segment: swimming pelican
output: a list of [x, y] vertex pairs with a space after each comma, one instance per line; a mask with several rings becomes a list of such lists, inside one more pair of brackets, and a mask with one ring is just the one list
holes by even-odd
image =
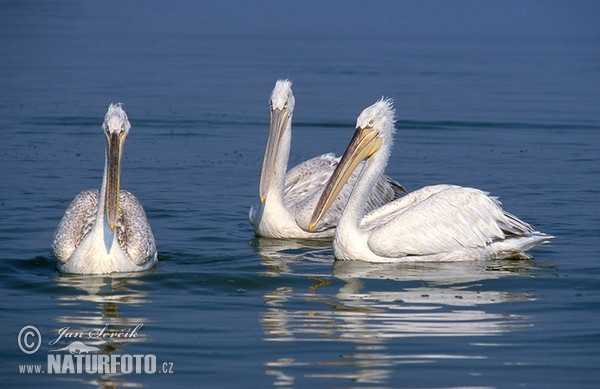
[[[303, 162], [286, 173], [291, 143], [291, 125], [295, 102], [291, 87], [292, 83], [288, 80], [277, 80], [270, 99], [270, 128], [261, 173], [259, 187], [260, 204], [251, 207], [249, 214], [250, 223], [254, 226], [256, 236], [274, 238], [296, 238], [300, 239], [331, 238], [344, 205], [350, 193], [352, 182], [356, 179], [357, 175], [350, 178], [350, 184], [342, 192], [331, 208], [323, 217], [320, 224], [314, 228], [312, 233], [306, 232], [313, 209], [327, 181], [333, 172], [339, 161], [331, 152]], [[374, 189], [368, 194], [368, 209], [376, 208], [400, 196], [404, 191], [401, 185], [386, 177], [380, 175], [373, 185]]]
[[394, 131], [395, 113], [391, 99], [381, 99], [361, 113], [357, 120], [356, 131], [341, 161], [324, 190], [311, 219], [309, 230], [318, 223], [347, 179], [361, 161], [366, 160], [360, 176], [355, 185], [338, 225], [333, 242], [334, 257], [344, 260], [361, 260], [372, 262], [428, 261], [448, 261], [509, 258], [528, 258], [523, 252], [554, 237], [533, 230], [531, 226], [501, 209], [499, 201], [480, 190], [452, 185], [438, 185], [425, 187], [368, 213], [365, 204], [368, 192], [386, 166], [389, 157]]
[[120, 167], [124, 143], [131, 126], [121, 104], [110, 104], [103, 125], [107, 141], [104, 172], [101, 190], [87, 190], [78, 194], [68, 207], [56, 230], [53, 241], [52, 250], [58, 261], [59, 268], [62, 272], [84, 274], [99, 274], [115, 272], [130, 272], [147, 270], [157, 263], [157, 254], [154, 237], [142, 206], [133, 194], [120, 188]]

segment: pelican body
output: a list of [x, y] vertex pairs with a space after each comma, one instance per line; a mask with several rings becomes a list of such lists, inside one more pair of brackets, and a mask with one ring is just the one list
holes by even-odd
[[87, 190], [78, 194], [68, 207], [55, 232], [52, 247], [52, 251], [58, 262], [59, 270], [66, 273], [89, 274], [100, 274], [116, 272], [129, 272], [142, 271], [150, 268], [157, 263], [157, 254], [155, 241], [144, 211], [136, 197], [131, 193], [120, 189], [120, 169], [124, 143], [131, 126], [121, 104], [110, 104], [103, 125], [107, 143], [104, 172], [101, 190]]
[[428, 186], [413, 192], [369, 212], [366, 205], [369, 188], [375, 183], [387, 164], [394, 132], [395, 113], [391, 100], [381, 99], [361, 113], [357, 120], [356, 131], [340, 162], [324, 190], [311, 218], [309, 230], [314, 227], [333, 202], [335, 196], [355, 170], [362, 170], [339, 221], [333, 241], [333, 249], [335, 257], [342, 260], [362, 260], [371, 262], [450, 261], [510, 258], [527, 258], [524, 252], [554, 237], [533, 230], [530, 225], [502, 209], [499, 201], [481, 190], [453, 185], [442, 185]]
[[[289, 157], [291, 141], [291, 125], [295, 102], [291, 87], [292, 83], [288, 80], [277, 80], [270, 99], [270, 129], [263, 161], [259, 186], [260, 203], [251, 207], [249, 215], [250, 222], [254, 227], [256, 236], [273, 238], [319, 239], [332, 237], [338, 220], [351, 190], [351, 185], [359, 175], [352, 176], [349, 183], [334, 200], [329, 210], [324, 214], [319, 223], [311, 232], [307, 231], [311, 215], [325, 185], [333, 173], [340, 160], [331, 153], [321, 155], [301, 163], [286, 173]], [[401, 196], [405, 189], [399, 184], [381, 174], [373, 184], [373, 190], [367, 195], [367, 208], [373, 209]]]

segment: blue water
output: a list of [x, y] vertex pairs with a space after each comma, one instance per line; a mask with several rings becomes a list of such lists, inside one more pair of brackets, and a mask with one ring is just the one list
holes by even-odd
[[[88, 387], [365, 387], [369, 388], [526, 387], [598, 387], [600, 355], [600, 29], [596, 24], [600, 9], [596, 2], [428, 2], [420, 3], [372, 2], [284, 3], [225, 2], [205, 3], [106, 2], [3, 2], [0, 17], [0, 232], [1, 386]], [[352, 134], [357, 114], [381, 96], [394, 97], [398, 118], [395, 146], [386, 172], [410, 190], [441, 182], [475, 186], [500, 197], [506, 209], [558, 239], [531, 252], [533, 260], [443, 264], [376, 265], [358, 262], [335, 262], [329, 243], [255, 239], [247, 218], [249, 206], [256, 201], [259, 174], [268, 128], [268, 98], [276, 78], [292, 78], [296, 100], [291, 165], [330, 150], [341, 155]], [[50, 252], [51, 237], [68, 204], [80, 190], [100, 187], [105, 143], [101, 130], [103, 116], [110, 102], [123, 102], [132, 124], [123, 159], [122, 187], [135, 193], [145, 207], [157, 241], [160, 261], [155, 269], [145, 274], [91, 277], [60, 275]], [[47, 374], [47, 357], [71, 342], [65, 338], [50, 346], [66, 326], [71, 332], [130, 331], [141, 323], [135, 337], [81, 339], [104, 355], [155, 355], [160, 374]], [[22, 327], [35, 325], [43, 339], [34, 354], [22, 353], [17, 342]], [[19, 373], [19, 366], [40, 364], [45, 373]]]

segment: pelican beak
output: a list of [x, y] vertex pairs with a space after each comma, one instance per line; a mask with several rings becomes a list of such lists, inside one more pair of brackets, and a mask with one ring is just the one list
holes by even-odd
[[289, 119], [289, 112], [286, 108], [280, 109], [275, 109], [271, 108], [270, 115], [270, 125], [268, 138], [261, 172], [259, 187], [260, 204], [264, 204], [266, 197], [268, 188], [274, 168], [274, 166], [280, 141]]
[[355, 169], [362, 161], [370, 157], [380, 149], [383, 140], [379, 136], [379, 131], [371, 128], [364, 129], [357, 128], [351, 141], [334, 172], [330, 178], [314, 210], [308, 229], [311, 232], [327, 211], [337, 197], [339, 193], [344, 186]]
[[126, 133], [112, 133], [107, 135], [107, 159], [108, 163], [106, 193], [105, 192], [106, 204], [106, 215], [111, 231], [114, 231], [119, 212], [120, 186], [120, 171], [123, 148]]

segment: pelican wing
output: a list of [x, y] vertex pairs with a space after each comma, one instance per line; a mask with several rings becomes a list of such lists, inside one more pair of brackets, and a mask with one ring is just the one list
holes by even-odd
[[335, 169], [339, 161], [332, 152], [308, 160], [301, 163], [289, 170], [286, 174], [284, 196], [285, 206], [291, 209], [306, 199], [322, 192], [324, 186]]
[[[379, 207], [373, 208], [371, 212], [366, 214], [361, 220], [360, 225], [362, 230], [369, 231], [388, 223], [406, 210], [422, 202], [434, 194], [452, 188], [460, 188], [459, 186], [442, 184], [443, 185], [434, 185], [425, 187], [405, 195], [400, 198], [397, 196], [395, 201], [386, 203]], [[371, 205], [367, 202], [367, 208]]]
[[69, 205], [55, 232], [52, 247], [52, 251], [57, 260], [63, 263], [67, 262], [71, 257], [83, 239], [89, 234], [93, 227], [96, 219], [96, 212], [99, 199], [99, 194], [98, 190], [86, 190], [78, 194]]
[[120, 196], [120, 221], [117, 225], [117, 238], [121, 247], [136, 265], [141, 266], [156, 255], [156, 247], [154, 237], [143, 208], [135, 196], [131, 193], [121, 189]]
[[408, 195], [368, 215], [363, 221], [364, 227], [371, 232], [368, 242], [370, 249], [377, 255], [393, 258], [418, 255], [424, 255], [461, 250], [465, 248], [483, 247], [498, 239], [504, 239], [506, 235], [517, 235], [534, 231], [528, 224], [505, 212], [501, 209], [497, 200], [477, 189], [443, 185], [428, 187]]

